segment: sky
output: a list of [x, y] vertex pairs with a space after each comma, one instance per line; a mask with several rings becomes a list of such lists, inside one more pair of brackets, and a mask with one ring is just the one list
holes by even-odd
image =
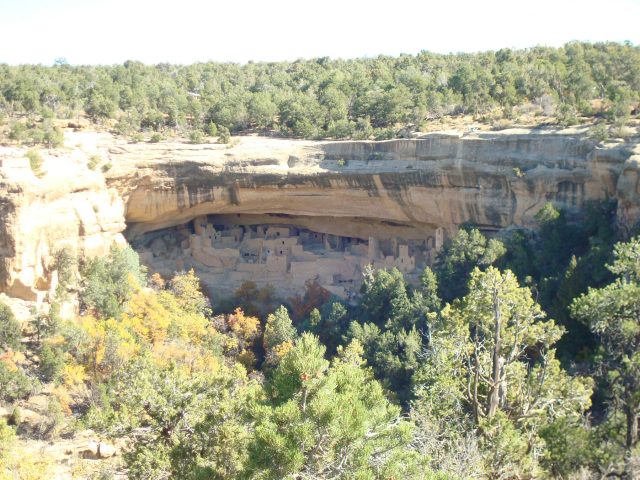
[[538, 45], [559, 46], [572, 40], [591, 41], [629, 41], [636, 45], [640, 44], [640, 0], [534, 0], [526, 2], [515, 0], [412, 0], [222, 0], [0, 0], [0, 63], [18, 64], [27, 63], [53, 64], [56, 59], [64, 58], [71, 64], [110, 64], [136, 60], [149, 64], [166, 62], [183, 64], [210, 61], [234, 62], [291, 60], [327, 56], [333, 58], [373, 57], [379, 55], [415, 54], [423, 50], [440, 53], [471, 52], [504, 48], [524, 48]]

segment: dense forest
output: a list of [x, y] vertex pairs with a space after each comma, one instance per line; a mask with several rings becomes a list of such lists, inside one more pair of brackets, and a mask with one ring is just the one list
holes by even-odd
[[[466, 226], [442, 248], [434, 269], [425, 268], [418, 285], [408, 285], [399, 270], [367, 271], [358, 304], [346, 304], [311, 282], [302, 296], [276, 299], [271, 289], [248, 282], [231, 298], [208, 299], [193, 271], [177, 273], [171, 280], [146, 273], [133, 250], [113, 247], [106, 257], [81, 260], [65, 249], [55, 255], [60, 282], [56, 296], [59, 302], [78, 292], [82, 315], [62, 321], [57, 303], [22, 329], [7, 306], [0, 308], [0, 399], [13, 413], [0, 423], [0, 477], [5, 478], [47, 478], [47, 462], [20, 451], [18, 438], [33, 436], [54, 439], [89, 427], [105, 438], [126, 439], [124, 454], [92, 477], [106, 479], [124, 470], [131, 479], [254, 479], [597, 478], [636, 478], [640, 471], [638, 424], [640, 404], [640, 237], [619, 243], [614, 224], [615, 204], [593, 203], [579, 222], [571, 222], [549, 203], [539, 212], [537, 232], [513, 229], [489, 239], [473, 226]], [[48, 416], [35, 426], [22, 421], [20, 406], [30, 395], [48, 391]]]
[[537, 47], [533, 49], [446, 55], [423, 52], [415, 56], [407, 55], [348, 60], [316, 59], [277, 63], [203, 63], [184, 66], [165, 64], [151, 66], [132, 61], [112, 66], [70, 66], [62, 58], [53, 66], [0, 66], [0, 118], [5, 124], [5, 136], [10, 140], [28, 143], [57, 144], [54, 119], [74, 119], [85, 116], [135, 141], [143, 140], [143, 132], [157, 142], [167, 135], [181, 135], [198, 144], [206, 136], [220, 136], [226, 143], [229, 133], [252, 132], [308, 138], [386, 139], [423, 128], [425, 124], [459, 114], [471, 114], [478, 120], [499, 129], [529, 117], [532, 122], [571, 125], [586, 117], [614, 127], [608, 131], [602, 125], [593, 134], [601, 139], [609, 135], [624, 136], [624, 125], [637, 111], [640, 94], [640, 47], [627, 44], [574, 42], [560, 48]]

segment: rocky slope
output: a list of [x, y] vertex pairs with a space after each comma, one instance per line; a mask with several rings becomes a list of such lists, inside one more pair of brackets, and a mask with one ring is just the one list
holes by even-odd
[[[84, 255], [103, 252], [112, 241], [122, 241], [122, 232], [130, 241], [147, 232], [180, 224], [202, 214], [251, 214], [257, 219], [286, 217], [288, 223], [310, 226], [316, 231], [360, 238], [377, 237], [422, 238], [441, 226], [449, 236], [461, 222], [471, 221], [490, 231], [513, 225], [532, 226], [535, 213], [549, 200], [576, 213], [587, 200], [617, 198], [620, 223], [628, 226], [640, 218], [638, 175], [640, 152], [637, 140], [596, 146], [582, 131], [516, 131], [492, 133], [436, 133], [411, 139], [380, 142], [319, 142], [243, 137], [233, 146], [173, 143], [127, 144], [104, 134], [68, 133], [67, 142], [74, 149], [46, 154], [43, 178], [34, 177], [20, 149], [0, 149], [2, 205], [0, 290], [14, 296], [33, 299], [52, 288], [51, 255], [59, 245], [68, 244]], [[112, 166], [104, 176], [85, 167], [89, 156], [96, 152]]]

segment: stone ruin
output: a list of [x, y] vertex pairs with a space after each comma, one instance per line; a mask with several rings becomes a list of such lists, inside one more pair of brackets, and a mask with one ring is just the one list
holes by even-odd
[[378, 239], [373, 237], [366, 239], [347, 237], [312, 231], [295, 225], [280, 224], [242, 225], [240, 218], [237, 225], [218, 225], [215, 216], [200, 216], [185, 225], [148, 233], [134, 243], [143, 264], [166, 277], [170, 277], [176, 272], [193, 268], [213, 297], [232, 295], [245, 281], [253, 281], [259, 286], [271, 284], [280, 296], [286, 297], [302, 293], [307, 282], [314, 281], [333, 294], [346, 301], [353, 300], [359, 291], [363, 278], [363, 272], [368, 265], [375, 269], [390, 269], [395, 267], [404, 273], [409, 282], [417, 282], [424, 267], [432, 264], [436, 253], [442, 246], [444, 239], [443, 229], [439, 228], [425, 240]]

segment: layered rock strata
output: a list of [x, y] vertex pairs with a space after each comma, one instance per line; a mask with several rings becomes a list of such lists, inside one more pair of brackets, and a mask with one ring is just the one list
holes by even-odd
[[[537, 131], [462, 134], [455, 132], [424, 135], [410, 140], [323, 142], [241, 137], [236, 145], [190, 145], [178, 143], [130, 144], [100, 134], [91, 146], [109, 168], [105, 176], [86, 168], [88, 153], [83, 147], [46, 155], [43, 178], [34, 177], [21, 150], [6, 148], [0, 152], [2, 201], [0, 241], [3, 262], [0, 274], [0, 290], [14, 296], [33, 298], [52, 287], [51, 254], [61, 244], [68, 244], [85, 256], [104, 251], [112, 241], [122, 241], [122, 232], [130, 242], [142, 241], [147, 234], [189, 223], [198, 217], [210, 215], [230, 225], [234, 215], [247, 225], [286, 225], [292, 228], [361, 241], [395, 242], [409, 246], [408, 258], [413, 255], [411, 246], [435, 237], [438, 228], [449, 237], [462, 222], [473, 222], [489, 232], [513, 225], [534, 226], [534, 214], [548, 201], [577, 214], [588, 200], [617, 199], [620, 225], [632, 225], [640, 216], [638, 161], [640, 157], [637, 139], [597, 146], [583, 131]], [[89, 133], [78, 133], [66, 143], [80, 146]]]

